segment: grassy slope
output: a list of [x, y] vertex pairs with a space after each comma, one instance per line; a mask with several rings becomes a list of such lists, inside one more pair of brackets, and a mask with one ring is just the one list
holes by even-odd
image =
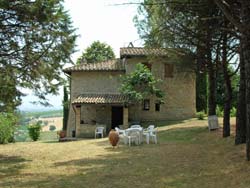
[[154, 144], [129, 147], [121, 145], [119, 148], [114, 149], [110, 147], [107, 138], [94, 140], [84, 140], [73, 142], [62, 143], [54, 142], [30, 142], [5, 145], [0, 145], [0, 188], [11, 187], [19, 188], [24, 187], [91, 187], [95, 188], [126, 187], [187, 188], [218, 188], [223, 187], [232, 188], [236, 187], [241, 188], [249, 187], [250, 183], [249, 175], [250, 169], [249, 163], [245, 161], [244, 154], [244, 146], [234, 146], [233, 137], [222, 139], [219, 131], [214, 131], [209, 133], [206, 127], [206, 121], [196, 121], [193, 120], [174, 125], [160, 127], [159, 136], [159, 144], [155, 145]]

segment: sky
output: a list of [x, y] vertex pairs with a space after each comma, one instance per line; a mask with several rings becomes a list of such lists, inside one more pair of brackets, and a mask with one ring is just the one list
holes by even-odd
[[[137, 10], [137, 5], [116, 5], [121, 4], [128, 3], [128, 0], [64, 0], [64, 4], [65, 10], [67, 10], [73, 21], [73, 26], [78, 29], [76, 32], [79, 36], [76, 42], [77, 47], [76, 48], [78, 51], [72, 55], [71, 59], [75, 62], [76, 60], [88, 46], [90, 46], [92, 42], [98, 40], [106, 43], [112, 47], [115, 53], [116, 57], [119, 57], [119, 51], [120, 47], [127, 47], [131, 41], [135, 46], [142, 46], [142, 42], [139, 38], [139, 36], [133, 22], [133, 18], [136, 14]], [[28, 90], [22, 90], [27, 96], [23, 98], [23, 102], [21, 106], [20, 105], [20, 110], [43, 110], [58, 109], [62, 108], [62, 97], [63, 95], [62, 88], [60, 88], [58, 96], [54, 96], [48, 95], [50, 102], [53, 106], [49, 108], [47, 106], [46, 108], [38, 105], [33, 105], [29, 102], [38, 100], [32, 95], [32, 91]]]

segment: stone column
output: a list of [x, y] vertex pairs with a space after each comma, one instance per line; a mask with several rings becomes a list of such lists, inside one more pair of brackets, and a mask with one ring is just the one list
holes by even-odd
[[123, 124], [124, 128], [128, 128], [128, 107], [123, 107]]
[[75, 124], [76, 122], [75, 129], [76, 129], [75, 132], [76, 135], [74, 136], [79, 137], [80, 135], [80, 117], [81, 113], [80, 115], [81, 111], [81, 105], [76, 105], [75, 107], [74, 105], [75, 113]]

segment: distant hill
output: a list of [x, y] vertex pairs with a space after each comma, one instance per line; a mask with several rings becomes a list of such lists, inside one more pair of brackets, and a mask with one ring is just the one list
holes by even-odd
[[40, 118], [53, 117], [62, 117], [63, 115], [63, 111], [61, 108], [60, 110], [56, 110], [42, 111], [21, 111], [22, 116], [29, 117], [39, 118], [40, 116]]

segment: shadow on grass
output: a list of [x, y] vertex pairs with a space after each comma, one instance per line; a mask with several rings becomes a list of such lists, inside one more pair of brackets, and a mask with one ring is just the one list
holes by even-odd
[[3, 177], [15, 176], [15, 175], [19, 174], [20, 170], [25, 167], [25, 162], [30, 161], [18, 156], [14, 156], [0, 155], [0, 178]]
[[142, 126], [146, 128], [147, 127], [150, 125], [154, 125], [158, 127], [167, 126], [176, 124], [180, 124], [186, 121], [187, 121], [187, 119], [184, 119], [180, 120], [172, 120], [156, 121], [152, 121], [144, 122], [143, 121]]
[[[90, 157], [88, 152], [79, 159], [67, 159], [63, 161], [55, 161], [51, 167], [56, 169], [62, 173], [58, 174], [42, 174], [37, 177], [33, 177], [25, 181], [13, 181], [12, 187], [18, 188], [25, 187], [58, 187], [62, 188], [71, 187], [91, 187], [95, 188], [126, 187], [148, 188], [161, 187], [168, 187], [179, 188], [190, 187], [197, 188], [204, 184], [204, 182], [209, 182], [206, 187], [235, 187], [234, 184], [227, 186], [230, 180], [225, 174], [230, 170], [233, 174], [232, 165], [237, 166], [236, 170], [240, 171], [238, 158], [234, 159], [233, 163], [228, 167], [231, 158], [225, 157], [228, 151], [222, 151], [212, 145], [207, 145], [199, 141], [204, 138], [213, 142], [214, 134], [208, 134], [207, 130], [203, 127], [198, 127], [192, 128], [188, 128], [179, 128], [161, 131], [159, 134], [160, 144], [144, 144], [140, 146], [112, 148], [109, 144], [107, 139], [98, 140], [97, 142], [89, 142], [95, 147], [95, 145], [104, 147], [107, 152], [101, 153], [98, 155]], [[0, 187], [8, 187], [8, 182], [1, 182]], [[245, 164], [244, 170], [250, 170]], [[224, 180], [227, 184], [221, 184]]]
[[177, 143], [181, 142], [185, 144], [186, 143], [192, 143], [196, 142], [201, 143], [203, 139], [203, 137], [208, 131], [207, 127], [185, 127], [181, 128], [176, 128], [163, 131], [159, 132], [158, 136], [161, 143], [169, 143], [169, 142], [173, 143]]
[[41, 141], [41, 143], [50, 144], [63, 143], [58, 141], [58, 140], [50, 140], [46, 141]]

